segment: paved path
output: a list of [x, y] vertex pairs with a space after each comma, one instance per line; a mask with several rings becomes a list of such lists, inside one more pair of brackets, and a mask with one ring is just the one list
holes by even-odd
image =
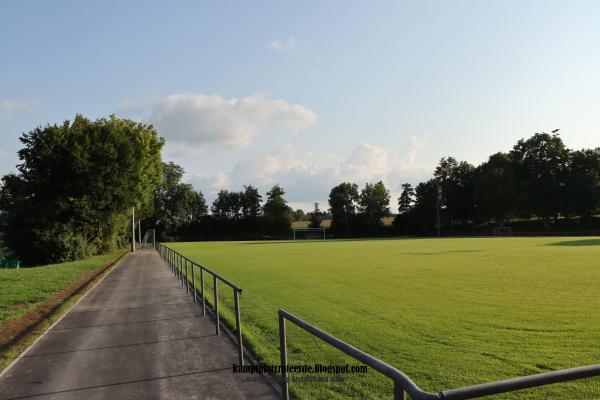
[[231, 365], [238, 362], [236, 348], [226, 335], [215, 336], [214, 319], [201, 316], [201, 310], [192, 300], [162, 261], [156, 252], [146, 250], [127, 255], [114, 270], [15, 364], [0, 379], [0, 399], [131, 399], [277, 399], [271, 386], [263, 382], [244, 382], [248, 375], [231, 373]]

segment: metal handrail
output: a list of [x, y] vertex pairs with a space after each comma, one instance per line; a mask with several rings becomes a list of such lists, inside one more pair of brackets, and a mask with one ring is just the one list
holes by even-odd
[[[220, 335], [219, 299], [218, 301], [218, 281], [220, 281], [228, 286], [233, 290], [234, 304], [234, 314], [235, 314], [239, 364], [244, 366], [244, 359], [241, 327], [241, 323], [239, 299], [242, 289], [223, 276], [204, 266], [193, 261], [172, 249], [160, 243], [158, 245], [158, 252], [175, 275], [186, 288], [187, 294], [191, 290], [193, 294], [193, 301], [197, 302], [198, 292], [195, 285], [195, 278], [194, 267], [198, 267], [200, 271], [200, 295], [202, 303], [202, 316], [206, 316], [206, 301], [204, 280], [204, 272], [213, 276], [214, 306], [214, 314], [216, 325], [216, 335]], [[191, 272], [191, 280], [188, 270], [188, 266]]]
[[406, 374], [376, 358], [323, 331], [298, 317], [280, 308], [278, 312], [279, 319], [280, 353], [282, 377], [282, 396], [283, 400], [289, 400], [289, 394], [287, 366], [287, 343], [285, 321], [289, 321], [345, 353], [392, 379], [394, 383], [394, 400], [405, 400], [407, 392], [413, 400], [465, 400], [551, 384], [596, 376], [600, 376], [600, 364], [597, 364], [503, 380], [455, 389], [444, 390], [437, 393], [426, 392], [419, 388]]

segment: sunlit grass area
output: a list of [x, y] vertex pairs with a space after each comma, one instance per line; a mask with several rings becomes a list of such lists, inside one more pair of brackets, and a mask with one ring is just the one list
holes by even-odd
[[0, 327], [5, 320], [16, 318], [41, 302], [45, 301], [75, 280], [93, 269], [114, 261], [125, 252], [121, 250], [106, 255], [96, 256], [76, 261], [30, 268], [10, 269], [0, 269]]
[[[407, 373], [423, 389], [435, 391], [557, 369], [597, 363], [600, 359], [600, 266], [600, 240], [587, 238], [479, 238], [475, 239], [426, 239], [342, 240], [283, 242], [214, 242], [169, 244], [176, 250], [232, 280], [243, 288], [241, 303], [243, 330], [246, 343], [264, 362], [278, 364], [277, 309], [284, 308], [309, 322]], [[373, 371], [363, 375], [346, 375], [344, 383], [291, 383], [291, 389], [300, 399], [391, 398], [392, 382]], [[288, 323], [289, 362], [293, 364], [353, 364], [352, 359]], [[596, 378], [498, 396], [503, 399], [596, 398], [600, 390], [600, 379]], [[220, 292], [221, 309], [226, 320], [233, 326], [232, 294], [223, 286]]]

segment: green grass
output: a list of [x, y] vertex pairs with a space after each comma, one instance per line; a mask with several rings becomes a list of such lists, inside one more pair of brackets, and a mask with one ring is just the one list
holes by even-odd
[[117, 259], [124, 251], [119, 251], [105, 255], [92, 257], [72, 262], [30, 268], [12, 269], [0, 269], [0, 326], [6, 320], [16, 318], [32, 308], [37, 304], [47, 300], [78, 278], [97, 267], [104, 265]]
[[[486, 239], [430, 239], [356, 240], [297, 242], [220, 242], [171, 244], [173, 248], [222, 274], [244, 288], [241, 303], [243, 330], [247, 345], [266, 362], [278, 364], [277, 308], [284, 308], [326, 331], [407, 373], [423, 389], [433, 391], [600, 362], [600, 240], [587, 238], [490, 238]], [[371, 371], [365, 375], [348, 377], [346, 383], [291, 383], [292, 390], [300, 399], [391, 398], [391, 382], [375, 372]], [[293, 364], [334, 363], [354, 363], [338, 351], [288, 323], [289, 362]], [[600, 379], [596, 378], [497, 396], [495, 399], [600, 398]], [[221, 285], [220, 298], [225, 319], [232, 325], [232, 295]]]

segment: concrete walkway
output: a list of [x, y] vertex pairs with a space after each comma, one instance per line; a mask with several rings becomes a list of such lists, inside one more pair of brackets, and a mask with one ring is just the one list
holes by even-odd
[[126, 256], [113, 271], [0, 378], [0, 399], [119, 399], [277, 399], [276, 394], [271, 386], [264, 382], [245, 382], [249, 375], [231, 373], [232, 364], [237, 363], [236, 347], [225, 334], [215, 335], [214, 321], [210, 316], [202, 317], [200, 308], [195, 304], [155, 251], [143, 250]]

